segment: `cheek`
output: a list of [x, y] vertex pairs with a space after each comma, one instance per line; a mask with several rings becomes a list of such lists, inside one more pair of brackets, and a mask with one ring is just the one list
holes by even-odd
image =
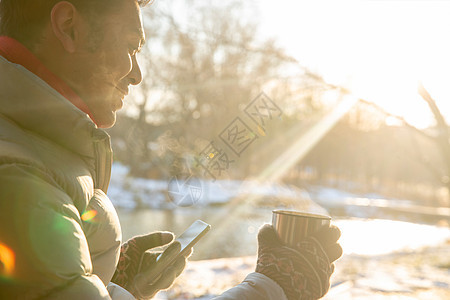
[[115, 79], [121, 79], [125, 77], [131, 72], [132, 68], [132, 61], [127, 49], [126, 51], [121, 51], [121, 53], [117, 53], [114, 58], [114, 59], [111, 60], [112, 65], [115, 70], [116, 75], [117, 73], [117, 78]]
[[96, 71], [92, 72], [92, 76], [96, 78], [95, 82], [103, 79], [107, 82], [112, 83], [118, 82], [130, 72], [132, 67], [132, 62], [130, 56], [128, 55], [128, 51], [117, 51], [106, 53], [101, 56], [99, 60], [91, 63], [97, 66]]

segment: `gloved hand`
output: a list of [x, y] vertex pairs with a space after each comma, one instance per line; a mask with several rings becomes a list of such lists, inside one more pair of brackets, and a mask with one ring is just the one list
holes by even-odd
[[[178, 259], [171, 265], [164, 270], [160, 278], [154, 282], [149, 282], [145, 280], [145, 272], [148, 272], [158, 264], [163, 262], [164, 260], [173, 258], [179, 252], [181, 247], [179, 242], [175, 241], [161, 254], [161, 252], [150, 252], [146, 250], [169, 244], [174, 238], [173, 234], [169, 232], [156, 232], [145, 235], [133, 237], [121, 246], [121, 250], [118, 264], [114, 275], [111, 281], [126, 289], [138, 299], [150, 299], [160, 290], [170, 288], [176, 277], [180, 275], [184, 268], [186, 263], [186, 259], [190, 254], [190, 252], [185, 256]], [[160, 259], [156, 262], [157, 255], [161, 255]]]
[[342, 248], [337, 242], [340, 236], [340, 231], [336, 226], [322, 228], [315, 234], [304, 239], [294, 248], [286, 247], [280, 240], [272, 225], [266, 224], [260, 230], [258, 236], [258, 256], [256, 272], [263, 274], [275, 281], [281, 286], [289, 300], [307, 300], [318, 299], [324, 296], [329, 289], [330, 283], [330, 277], [334, 270], [334, 266], [333, 262], [339, 258], [342, 254]]

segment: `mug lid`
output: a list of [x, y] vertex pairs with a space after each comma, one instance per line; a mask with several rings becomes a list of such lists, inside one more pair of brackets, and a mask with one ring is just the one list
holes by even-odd
[[280, 214], [287, 215], [302, 217], [309, 217], [323, 219], [331, 220], [331, 217], [329, 216], [317, 214], [306, 212], [297, 211], [281, 210], [273, 210], [272, 212], [276, 214]]

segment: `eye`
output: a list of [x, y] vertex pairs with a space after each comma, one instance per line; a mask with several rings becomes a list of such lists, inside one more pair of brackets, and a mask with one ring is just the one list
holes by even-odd
[[140, 48], [139, 46], [136, 46], [136, 44], [130, 44], [129, 47], [129, 52], [130, 56], [134, 56], [139, 52]]
[[134, 46], [133, 47], [129, 47], [129, 52], [130, 56], [135, 56], [138, 51]]

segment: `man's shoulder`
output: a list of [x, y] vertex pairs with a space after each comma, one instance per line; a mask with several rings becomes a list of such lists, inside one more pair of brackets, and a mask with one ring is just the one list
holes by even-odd
[[[90, 172], [82, 158], [49, 139], [34, 132], [23, 128], [14, 122], [6, 118], [0, 114], [0, 179], [10, 177], [12, 172], [18, 176], [43, 183], [48, 184], [65, 193], [72, 199], [78, 199], [78, 202], [74, 204], [83, 207], [86, 205], [87, 201], [93, 193], [93, 184]], [[79, 184], [78, 180], [83, 180], [83, 185]]]

